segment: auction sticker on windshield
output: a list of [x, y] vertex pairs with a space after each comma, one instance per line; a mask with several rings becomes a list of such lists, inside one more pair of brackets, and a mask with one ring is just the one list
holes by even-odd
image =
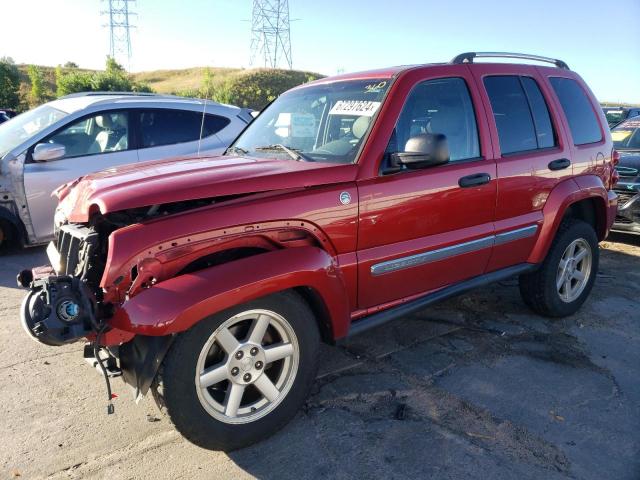
[[329, 113], [331, 115], [344, 115], [367, 116], [373, 116], [381, 104], [381, 102], [373, 101], [343, 100], [340, 100], [335, 103]]

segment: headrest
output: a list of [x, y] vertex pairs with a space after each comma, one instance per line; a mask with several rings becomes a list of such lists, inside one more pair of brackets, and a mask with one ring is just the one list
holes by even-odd
[[358, 139], [362, 138], [365, 133], [366, 132], [370, 122], [370, 117], [364, 116], [359, 116], [354, 122], [351, 129], [354, 136]]
[[100, 115], [96, 117], [96, 123], [98, 127], [107, 129], [108, 128], [112, 128], [113, 126], [112, 117], [108, 114], [104, 114], [106, 115]]

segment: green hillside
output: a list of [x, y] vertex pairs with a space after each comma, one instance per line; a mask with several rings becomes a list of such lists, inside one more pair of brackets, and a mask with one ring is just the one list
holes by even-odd
[[[134, 90], [139, 91], [141, 87], [147, 88], [154, 92], [211, 99], [217, 101], [255, 109], [261, 109], [284, 91], [303, 83], [323, 77], [318, 73], [295, 70], [267, 69], [248, 69], [205, 67], [194, 67], [185, 69], [147, 71], [128, 74], [123, 70], [115, 73], [129, 78], [125, 83], [132, 86]], [[72, 68], [41, 66], [37, 67], [41, 75], [42, 93], [34, 100], [30, 78], [28, 73], [30, 66], [20, 63], [17, 67], [20, 79], [19, 95], [21, 99], [19, 109], [25, 110], [45, 101], [55, 98], [61, 91], [56, 81], [57, 70], [61, 77], [67, 80], [66, 92], [107, 89], [112, 90], [122, 89], [118, 83], [102, 82], [108, 87], [92, 86], [86, 86], [90, 76], [95, 74], [99, 76], [103, 71]]]

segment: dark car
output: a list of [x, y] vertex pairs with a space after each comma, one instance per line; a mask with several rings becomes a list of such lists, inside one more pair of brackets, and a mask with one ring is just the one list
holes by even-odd
[[0, 112], [0, 124], [1, 124], [9, 120], [10, 118], [5, 112], [1, 111]]
[[608, 122], [610, 128], [614, 127], [625, 120], [633, 117], [640, 116], [640, 107], [608, 107], [604, 106], [606, 107], [602, 107]]
[[617, 169], [620, 179], [614, 188], [619, 197], [618, 210], [613, 229], [617, 230], [635, 233], [640, 233], [640, 116], [623, 122], [612, 129], [612, 136], [616, 150], [620, 151], [620, 160]]

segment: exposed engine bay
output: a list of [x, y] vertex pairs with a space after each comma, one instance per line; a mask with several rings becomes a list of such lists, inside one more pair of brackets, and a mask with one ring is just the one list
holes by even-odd
[[[112, 396], [109, 379], [120, 375], [133, 389], [137, 400], [148, 391], [155, 376], [158, 364], [156, 360], [164, 355], [171, 344], [172, 337], [147, 337], [139, 335], [117, 346], [104, 347], [103, 336], [110, 331], [109, 320], [113, 315], [115, 306], [104, 298], [104, 291], [100, 285], [107, 261], [109, 237], [114, 231], [128, 226], [190, 210], [210, 206], [223, 200], [230, 200], [238, 197], [218, 197], [151, 206], [110, 213], [106, 215], [96, 214], [88, 224], [67, 223], [64, 219], [56, 224], [53, 241], [48, 245], [47, 252], [51, 265], [22, 271], [17, 278], [19, 285], [30, 290], [23, 301], [21, 315], [22, 324], [27, 333], [36, 340], [49, 346], [59, 346], [82, 340], [89, 341], [85, 346], [84, 358], [103, 375], [106, 381], [109, 400], [108, 412], [113, 413]], [[191, 270], [209, 266], [210, 262], [199, 262], [203, 265], [192, 265]]]

